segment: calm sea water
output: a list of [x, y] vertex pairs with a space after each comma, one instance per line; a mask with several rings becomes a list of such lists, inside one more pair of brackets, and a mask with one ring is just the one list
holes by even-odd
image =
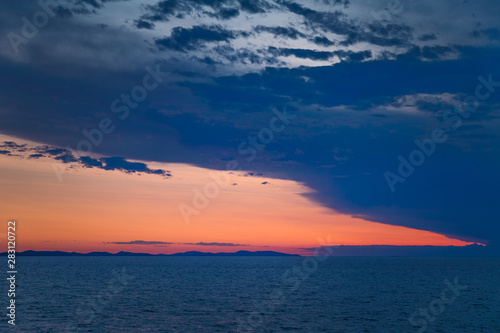
[[[16, 328], [12, 331], [27, 332], [246, 332], [500, 332], [500, 259], [330, 258], [323, 262], [305, 258], [155, 257], [92, 257], [82, 258], [60, 257], [18, 257], [18, 263]], [[454, 286], [455, 293], [446, 285], [445, 280]], [[1, 331], [6, 331], [5, 313]]]

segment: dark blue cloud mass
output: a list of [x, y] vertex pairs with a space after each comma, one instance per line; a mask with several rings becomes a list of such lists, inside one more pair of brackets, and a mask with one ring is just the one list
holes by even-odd
[[[167, 170], [150, 170], [145, 163], [130, 160], [188, 163], [203, 167], [225, 170], [229, 162], [236, 162], [245, 171], [299, 181], [315, 190], [306, 196], [324, 206], [367, 220], [437, 232], [462, 239], [487, 243], [492, 250], [500, 253], [499, 171], [500, 167], [500, 52], [498, 19], [500, 4], [484, 1], [454, 4], [454, 17], [444, 15], [451, 5], [444, 2], [404, 2], [396, 12], [387, 12], [387, 2], [317, 1], [308, 3], [279, 0], [183, 1], [170, 0], [141, 4], [126, 14], [110, 10], [107, 1], [58, 2], [70, 15], [56, 15], [32, 37], [21, 43], [17, 54], [6, 37], [0, 50], [0, 133], [48, 144], [38, 151], [28, 151], [32, 158], [53, 158], [90, 167], [127, 172], [143, 172], [171, 176]], [[1, 34], [22, 34], [22, 22], [12, 18], [20, 12], [29, 14], [40, 10], [36, 4], [0, 4]], [[90, 149], [99, 156], [72, 153], [89, 132], [98, 128], [105, 118], [115, 127]], [[17, 154], [24, 148], [12, 141], [0, 144], [0, 155]]]

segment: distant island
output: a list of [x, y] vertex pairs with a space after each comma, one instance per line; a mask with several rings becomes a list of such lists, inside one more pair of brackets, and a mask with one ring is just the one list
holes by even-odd
[[[235, 252], [216, 252], [218, 253], [193, 251], [171, 254], [159, 254], [139, 253], [127, 252], [121, 251], [117, 253], [103, 252], [98, 252], [82, 253], [74, 252], [52, 251], [38, 251], [29, 250], [16, 253], [17, 256], [90, 256], [200, 256], [209, 257], [213, 256], [222, 257], [242, 257], [246, 256], [261, 257], [271, 257], [275, 256], [284, 257], [301, 257], [297, 254], [290, 254], [273, 251], [243, 251], [243, 250]], [[7, 251], [0, 254], [3, 255], [7, 255]]]
[[[417, 246], [409, 245], [405, 246], [391, 245], [347, 245], [333, 246], [328, 250], [327, 246], [319, 251], [322, 255], [330, 255], [336, 257], [500, 257], [500, 252], [498, 247], [492, 247], [479, 244], [471, 244], [464, 246]], [[192, 251], [170, 254], [161, 254], [139, 253], [121, 251], [117, 253], [103, 252], [94, 252], [86, 253], [55, 251], [38, 251], [28, 250], [26, 251], [15, 253], [19, 256], [128, 256], [149, 256], [208, 257], [302, 257], [297, 254], [290, 254], [273, 251], [248, 251], [242, 250], [235, 252], [208, 252]], [[318, 249], [314, 248], [302, 248], [306, 256], [315, 254]], [[0, 254], [6, 256], [7, 252], [0, 253]]]

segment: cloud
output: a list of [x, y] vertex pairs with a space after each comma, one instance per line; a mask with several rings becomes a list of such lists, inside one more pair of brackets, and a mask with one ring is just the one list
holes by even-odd
[[121, 157], [105, 157], [97, 159], [92, 158], [87, 156], [82, 156], [78, 161], [82, 166], [89, 168], [98, 168], [106, 170], [115, 170], [122, 171], [126, 173], [140, 173], [160, 175], [165, 178], [172, 177], [171, 172], [167, 170], [157, 169], [150, 169], [145, 163], [139, 162], [130, 162]]
[[97, 159], [94, 159], [90, 157], [86, 156], [82, 156], [81, 158], [80, 156], [80, 161], [84, 166], [88, 168], [93, 167], [103, 168], [103, 162]]
[[101, 158], [99, 161], [103, 163], [102, 168], [105, 170], [119, 170], [127, 172], [141, 172], [153, 174], [165, 175], [169, 176], [168, 172], [160, 169], [155, 170], [149, 169], [145, 163], [135, 162], [127, 162], [124, 158], [120, 157], [107, 157], [105, 158]]
[[9, 141], [5, 141], [0, 147], [10, 147], [9, 151], [5, 150], [5, 154], [9, 155], [13, 152], [24, 153], [16, 156], [23, 156], [25, 152], [36, 152], [27, 155], [27, 158], [35, 159], [44, 158], [42, 157], [49, 158], [66, 163], [76, 163], [81, 166], [87, 168], [97, 168], [105, 170], [116, 170], [128, 173], [141, 173], [159, 175], [167, 178], [172, 176], [170, 171], [159, 169], [150, 169], [145, 163], [139, 162], [131, 162], [121, 157], [108, 157], [94, 158], [87, 156], [76, 157], [71, 151], [67, 149], [44, 145], [42, 146], [30, 147], [26, 144], [19, 144]]
[[176, 244], [171, 242], [157, 241], [151, 241], [137, 240], [133, 240], [135, 241], [121, 242], [106, 242], [103, 244], [108, 244], [127, 245], [150, 245], [161, 246], [174, 244]]
[[197, 243], [178, 243], [181, 244], [188, 245], [207, 246], [226, 246], [230, 247], [239, 246], [250, 246], [246, 244], [232, 243], [228, 243], [210, 242], [199, 242]]
[[193, 50], [197, 48], [202, 47], [204, 42], [221, 42], [228, 41], [235, 38], [236, 33], [224, 29], [218, 25], [214, 25], [210, 26], [195, 26], [191, 28], [176, 27], [172, 29], [171, 36], [155, 40], [155, 43], [162, 48], [170, 49], [178, 51], [185, 52], [189, 50]]
[[317, 51], [306, 49], [296, 49], [282, 48], [278, 49], [274, 47], [269, 47], [269, 51], [277, 56], [279, 55], [284, 56], [290, 56], [292, 55], [296, 57], [301, 58], [316, 60], [327, 60], [335, 54], [333, 52], [323, 51]]
[[148, 5], [145, 7], [148, 12], [141, 17], [151, 21], [168, 21], [174, 17], [179, 19], [195, 13], [202, 13], [210, 17], [214, 17], [221, 20], [226, 20], [237, 17], [241, 11], [251, 14], [255, 14], [264, 13], [274, 6], [270, 2], [263, 0], [220, 0], [216, 1], [204, 0], [199, 1], [193, 0], [162, 0], [153, 5]]
[[128, 245], [143, 245], [162, 246], [166, 246], [174, 244], [184, 245], [205, 246], [223, 246], [227, 247], [244, 246], [249, 246], [245, 244], [232, 243], [210, 242], [185, 243], [172, 242], [156, 241], [133, 240], [135, 241], [119, 242], [104, 242], [104, 244]]
[[291, 39], [305, 38], [306, 36], [305, 34], [295, 29], [290, 27], [271, 26], [267, 26], [257, 25], [254, 30], [257, 32], [266, 32], [275, 35], [275, 37], [281, 37], [279, 36], [287, 37]]
[[335, 45], [335, 43], [331, 41], [327, 38], [324, 36], [316, 36], [310, 40], [316, 44], [325, 47], [327, 47]]
[[46, 147], [41, 147], [40, 150], [41, 151], [55, 156], [65, 154], [63, 153], [67, 153], [67, 150], [62, 148], [56, 148], [50, 147], [44, 146]]
[[146, 21], [146, 20], [139, 19], [139, 20], [134, 21], [135, 26], [139, 29], [144, 29], [153, 30], [155, 26], [154, 23]]
[[[449, 17], [450, 4], [428, 0], [418, 5], [409, 4], [389, 21], [378, 21], [366, 15], [374, 2], [338, 3], [327, 10], [323, 1], [299, 3], [287, 1], [161, 1], [146, 9], [150, 18], [123, 14], [124, 9], [111, 12], [104, 2], [83, 4], [91, 16], [76, 14], [67, 19], [54, 19], [14, 56], [6, 37], [0, 43], [1, 120], [0, 131], [6, 134], [49, 144], [54, 148], [75, 147], [82, 138], [81, 130], [94, 128], [103, 116], [119, 119], [110, 109], [111, 102], [143, 81], [146, 65], [153, 65], [159, 58], [175, 74], [150, 95], [94, 152], [106, 157], [77, 157], [69, 152], [34, 151], [4, 143], [0, 149], [4, 152], [38, 154], [64, 162], [126, 172], [158, 172], [132, 160], [187, 163], [207, 168], [224, 169], [229, 156], [238, 161], [243, 168], [301, 182], [315, 191], [309, 198], [324, 206], [373, 221], [439, 232], [456, 237], [500, 241], [495, 195], [499, 186], [498, 167], [500, 93], [494, 93], [467, 122], [479, 126], [456, 131], [393, 196], [381, 174], [397, 167], [397, 157], [415, 150], [415, 138], [423, 139], [435, 128], [443, 125], [439, 116], [454, 104], [449, 101], [429, 98], [446, 94], [458, 100], [474, 93], [478, 76], [487, 77], [491, 72], [494, 81], [500, 81], [500, 51], [495, 40], [498, 19], [491, 7], [484, 1], [464, 2], [454, 8], [454, 17]], [[298, 116], [250, 163], [237, 151], [238, 144], [268, 125], [274, 109], [282, 111], [285, 105]], [[34, 13], [35, 2], [0, 2], [1, 33], [21, 30], [17, 13]], [[217, 8], [237, 8], [246, 14], [232, 20], [213, 16]], [[268, 26], [270, 21], [276, 27], [295, 30], [255, 31], [254, 26]], [[155, 25], [154, 29], [137, 28], [138, 19]], [[408, 96], [420, 96], [416, 101], [407, 100]]]
[[457, 48], [446, 46], [440, 46], [437, 45], [433, 46], [422, 46], [424, 47], [415, 46], [411, 48], [406, 52], [397, 56], [398, 59], [410, 59], [433, 60], [441, 60], [445, 58], [457, 58], [459, 55], [459, 51]]
[[427, 41], [436, 40], [437, 38], [435, 34], [434, 33], [430, 33], [428, 34], [424, 34], [419, 37], [419, 40], [423, 41]]
[[471, 35], [475, 38], [484, 37], [491, 41], [500, 41], [500, 29], [498, 28], [490, 28], [488, 29], [474, 30]]
[[361, 24], [347, 17], [346, 14], [340, 11], [328, 12], [323, 12], [312, 9], [290, 1], [281, 1], [280, 3], [291, 12], [296, 14], [302, 16], [307, 24], [345, 37], [341, 44], [346, 46], [362, 42], [367, 42], [375, 45], [386, 46], [401, 46], [407, 44], [413, 36], [412, 33], [413, 29], [405, 24], [399, 24], [395, 23], [383, 24], [379, 22], [374, 22], [367, 24]]
[[0, 148], [9, 148], [11, 152], [12, 151], [19, 152], [24, 152], [28, 150], [27, 145], [25, 144], [20, 144], [20, 145], [14, 142], [10, 141], [4, 141], [3, 144], [0, 145]]
[[268, 10], [274, 7], [270, 2], [263, 0], [239, 0], [239, 2], [241, 6], [241, 10], [251, 14], [255, 14], [264, 13]]
[[373, 53], [369, 50], [362, 51], [356, 52], [349, 50], [347, 51], [341, 50], [337, 51], [334, 51], [333, 54], [337, 56], [343, 61], [363, 61], [371, 58]]
[[220, 8], [214, 13], [210, 13], [209, 15], [217, 18], [222, 20], [226, 20], [239, 16], [240, 12], [238, 8], [232, 7], [234, 8]]

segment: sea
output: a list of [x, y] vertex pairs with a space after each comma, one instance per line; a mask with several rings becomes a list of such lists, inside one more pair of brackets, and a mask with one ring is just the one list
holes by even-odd
[[300, 257], [145, 257], [17, 257], [15, 326], [9, 324], [7, 290], [9, 285], [5, 282], [2, 308], [4, 312], [0, 332], [187, 332], [384, 332], [444, 332], [455, 333], [500, 332], [500, 258], [456, 258]]

